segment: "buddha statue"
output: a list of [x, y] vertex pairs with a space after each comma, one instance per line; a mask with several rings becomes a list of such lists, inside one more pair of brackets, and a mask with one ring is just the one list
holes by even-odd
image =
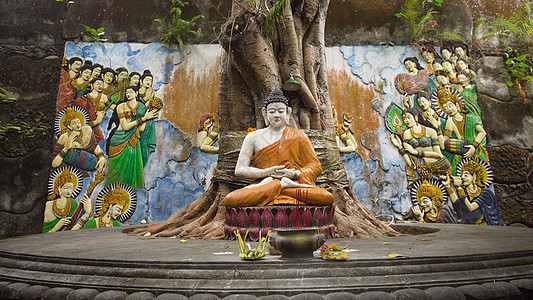
[[225, 207], [240, 207], [299, 204], [324, 206], [333, 204], [334, 196], [326, 190], [316, 187], [315, 182], [322, 171], [321, 164], [307, 135], [302, 131], [287, 126], [292, 110], [281, 90], [275, 88], [266, 99], [262, 111], [267, 127], [249, 133], [244, 140], [239, 155], [235, 170], [236, 176], [255, 180], [253, 184], [229, 193], [224, 199]]

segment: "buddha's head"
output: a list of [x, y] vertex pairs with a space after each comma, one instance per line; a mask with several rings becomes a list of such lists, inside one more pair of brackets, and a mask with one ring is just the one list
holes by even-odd
[[280, 89], [274, 88], [266, 99], [262, 110], [263, 116], [265, 120], [266, 125], [279, 128], [288, 125], [290, 117], [292, 110], [289, 106], [288, 100]]

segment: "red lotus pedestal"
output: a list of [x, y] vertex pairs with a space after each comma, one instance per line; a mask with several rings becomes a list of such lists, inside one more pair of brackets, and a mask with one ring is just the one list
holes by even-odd
[[273, 233], [279, 228], [295, 228], [299, 229], [316, 228], [316, 231], [324, 233], [327, 238], [333, 238], [335, 234], [335, 227], [332, 223], [335, 210], [335, 205], [329, 206], [277, 206], [255, 207], [226, 207], [226, 225], [224, 226], [225, 238], [233, 240], [235, 237], [234, 231], [239, 230], [242, 236], [248, 232], [248, 239], [252, 241], [259, 241], [259, 232], [264, 237], [270, 229]]

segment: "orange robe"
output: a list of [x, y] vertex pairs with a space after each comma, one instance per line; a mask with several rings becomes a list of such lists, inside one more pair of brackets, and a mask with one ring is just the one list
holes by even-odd
[[252, 166], [262, 169], [283, 164], [287, 168], [292, 168], [301, 171], [300, 179], [294, 181], [296, 182], [315, 186], [312, 188], [290, 188], [282, 189], [280, 181], [276, 179], [266, 184], [256, 186], [257, 182], [246, 188], [236, 190], [228, 194], [224, 200], [225, 206], [232, 207], [262, 206], [282, 204], [298, 204], [296, 197], [299, 189], [305, 195], [305, 199], [299, 199], [310, 205], [331, 205], [334, 200], [334, 196], [326, 190], [316, 187], [315, 182], [317, 178], [322, 172], [322, 168], [320, 162], [308, 137], [304, 132], [290, 127], [287, 127], [284, 131], [281, 139], [274, 143], [259, 150], [251, 159]]

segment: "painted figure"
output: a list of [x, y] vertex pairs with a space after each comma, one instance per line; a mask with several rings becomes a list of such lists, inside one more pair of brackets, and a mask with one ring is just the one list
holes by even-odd
[[443, 61], [442, 65], [443, 69], [447, 72], [447, 74], [449, 81], [453, 83], [457, 83], [457, 75], [453, 60], [447, 59]]
[[[486, 133], [479, 118], [466, 110], [463, 105], [462, 97], [456, 90], [447, 88], [440, 88], [437, 93], [436, 102], [433, 106], [435, 107], [438, 114], [447, 119], [443, 136], [439, 136], [442, 149], [446, 150], [445, 156], [451, 161], [453, 174], [456, 174], [456, 169], [457, 163], [461, 160], [463, 156], [466, 158], [473, 157], [485, 160], [487, 156], [484, 146], [486, 143]], [[459, 147], [453, 145], [457, 145], [462, 141], [467, 142]], [[454, 147], [457, 148], [457, 151], [453, 150]]]
[[[78, 203], [75, 199], [76, 195], [81, 191], [81, 185], [83, 181], [83, 177], [73, 169], [63, 168], [63, 170], [50, 177], [51, 182], [49, 184], [53, 186], [53, 190], [49, 197], [45, 207], [43, 228], [42, 233], [60, 231], [70, 224], [72, 216], [78, 207]], [[89, 198], [85, 195], [79, 204], [83, 205], [84, 213], [71, 230], [76, 230], [81, 229], [84, 223], [89, 217], [92, 210], [92, 206]]]
[[79, 97], [74, 101], [74, 105], [84, 108], [88, 112], [90, 121], [90, 125], [94, 132], [97, 143], [105, 139], [102, 131], [99, 125], [102, 122], [105, 115], [105, 107], [107, 96], [102, 94], [103, 86], [103, 80], [100, 78], [96, 78], [91, 81], [89, 85], [90, 89], [87, 93]]
[[280, 204], [297, 204], [297, 194], [302, 192], [307, 195], [303, 200], [309, 205], [331, 205], [335, 199], [331, 193], [315, 186], [315, 181], [322, 171], [320, 162], [308, 137], [304, 132], [287, 126], [292, 110], [288, 105], [288, 101], [279, 89], [275, 88], [266, 99], [262, 111], [267, 127], [249, 133], [244, 139], [235, 170], [235, 175], [255, 180], [255, 183], [244, 188], [236, 190], [228, 194], [224, 200], [225, 205], [230, 207], [247, 206], [262, 206]]
[[218, 126], [215, 126], [214, 118], [212, 114], [207, 113], [202, 115], [200, 119], [200, 123], [198, 131], [198, 144], [201, 150], [208, 153], [218, 153], [219, 147], [213, 146], [218, 140], [219, 134], [219, 130]]
[[140, 78], [141, 74], [137, 72], [133, 72], [129, 74], [129, 86], [135, 86], [140, 87]]
[[[82, 124], [83, 117], [81, 112], [76, 111], [71, 107], [67, 107], [64, 114], [59, 121], [61, 123], [62, 133], [54, 146], [52, 155], [53, 159], [52, 164], [52, 168], [58, 168], [64, 164], [73, 166], [82, 170], [91, 171], [98, 169], [99, 173], [103, 171], [106, 161], [104, 154], [97, 142], [93, 129], [89, 126]], [[88, 172], [83, 175], [88, 176]]]
[[130, 85], [125, 91], [127, 101], [118, 105], [116, 111], [119, 119], [119, 123], [117, 129], [109, 139], [109, 162], [108, 175], [106, 179], [106, 185], [113, 183], [124, 183], [129, 185], [134, 188], [144, 188], [144, 167], [148, 159], [148, 155], [155, 150], [156, 143], [154, 119], [158, 116], [158, 111], [153, 110], [147, 111], [146, 107], [142, 100], [138, 97], [138, 88]]
[[[77, 92], [76, 88], [71, 84], [72, 80], [76, 79], [79, 73], [83, 60], [78, 57], [73, 57], [65, 62], [65, 66], [61, 70], [60, 81], [57, 100], [56, 105], [56, 113], [68, 106], [72, 105], [76, 97]], [[66, 59], [64, 57], [64, 62]]]
[[105, 68], [103, 69], [102, 70], [102, 77], [104, 81], [104, 84], [102, 92], [108, 96], [109, 99], [109, 92], [113, 89], [115, 80], [115, 76], [114, 71], [112, 68]]
[[457, 190], [457, 195], [451, 187], [451, 181], [449, 176], [444, 183], [449, 194], [458, 217], [458, 222], [464, 224], [489, 225], [503, 225], [497, 199], [493, 192], [487, 187], [491, 184], [488, 180], [488, 173], [491, 172], [487, 163], [478, 159], [469, 159], [461, 162], [459, 169], [461, 175], [460, 180], [453, 180]]
[[100, 75], [102, 74], [103, 66], [101, 64], [95, 63], [97, 64], [93, 64], [93, 66], [90, 81], [91, 81], [96, 78], [101, 77]]
[[436, 77], [436, 73], [441, 70], [443, 70], [442, 63], [443, 63], [443, 59], [439, 57], [436, 57], [432, 64], [433, 72], [433, 73]]
[[401, 138], [395, 134], [391, 134], [391, 141], [399, 150], [406, 163], [407, 167], [408, 178], [411, 182], [417, 179], [437, 179], [442, 175], [451, 174], [451, 167], [449, 162], [443, 155], [440, 148], [437, 132], [427, 125], [418, 109], [410, 108], [404, 111], [403, 120], [408, 129], [404, 131]]
[[116, 82], [119, 84], [127, 81], [129, 78], [128, 70], [126, 68], [122, 67], [115, 69], [116, 78]]
[[350, 126], [353, 121], [352, 115], [344, 111], [341, 125], [336, 125], [336, 139], [338, 148], [341, 153], [346, 153], [353, 152], [357, 151], [358, 145], [353, 135], [354, 133]]
[[79, 77], [76, 79], [72, 80], [71, 85], [75, 88], [77, 93], [75, 97], [78, 97], [84, 94], [90, 81], [90, 80], [92, 73], [92, 65], [86, 64], [81, 67], [81, 68], [79, 72]]
[[441, 130], [441, 125], [445, 124], [434, 110], [431, 105], [431, 98], [429, 93], [425, 91], [420, 91], [418, 98], [418, 105], [420, 108], [424, 119], [433, 129], [437, 131], [437, 132]]
[[418, 205], [414, 205], [410, 208], [413, 212], [415, 219], [421, 222], [428, 223], [433, 223], [438, 222], [438, 218], [439, 208], [445, 204], [447, 196], [437, 184], [437, 182], [432, 180], [431, 183], [425, 180], [421, 183], [419, 182], [415, 183], [411, 189], [411, 197], [416, 199]]
[[431, 46], [424, 46], [420, 51], [420, 53], [425, 62], [427, 63], [426, 70], [432, 74], [434, 74], [435, 71], [433, 67], [433, 63], [435, 60], [437, 55], [435, 49]]
[[455, 54], [458, 58], [459, 59], [463, 58], [467, 60], [468, 63], [470, 63], [470, 56], [468, 46], [465, 44], [459, 44], [454, 47], [454, 52]]
[[469, 113], [479, 118], [479, 123], [481, 123], [481, 111], [477, 102], [477, 95], [476, 86], [472, 84], [470, 75], [467, 71], [463, 71], [458, 75], [458, 79], [461, 89], [460, 91], [464, 101], [465, 106]]
[[151, 70], [144, 70], [143, 73], [140, 78], [141, 85], [139, 89], [139, 95], [144, 101], [148, 105], [149, 101], [155, 97], [155, 91], [152, 87], [153, 81], [153, 76], [150, 71]]
[[400, 94], [404, 95], [403, 99], [403, 103], [406, 108], [413, 107], [414, 103], [410, 96], [411, 95], [416, 95], [422, 90], [426, 90], [431, 91], [435, 88], [435, 84], [431, 78], [430, 80], [430, 73], [422, 68], [419, 63], [417, 58], [413, 57], [409, 57], [404, 60], [404, 64], [405, 68], [410, 72], [398, 74], [395, 78], [395, 86]]
[[444, 69], [443, 69], [436, 72], [436, 77], [437, 89], [434, 90], [432, 93], [436, 93], [437, 90], [438, 88], [445, 87], [454, 88], [455, 90], [455, 83], [451, 82], [450, 81], [449, 73]]
[[102, 196], [101, 202], [101, 210], [94, 214], [93, 218], [88, 220], [83, 227], [83, 229], [90, 228], [100, 228], [121, 226], [123, 224], [117, 220], [127, 209], [130, 201], [130, 197], [128, 193], [119, 187]]

